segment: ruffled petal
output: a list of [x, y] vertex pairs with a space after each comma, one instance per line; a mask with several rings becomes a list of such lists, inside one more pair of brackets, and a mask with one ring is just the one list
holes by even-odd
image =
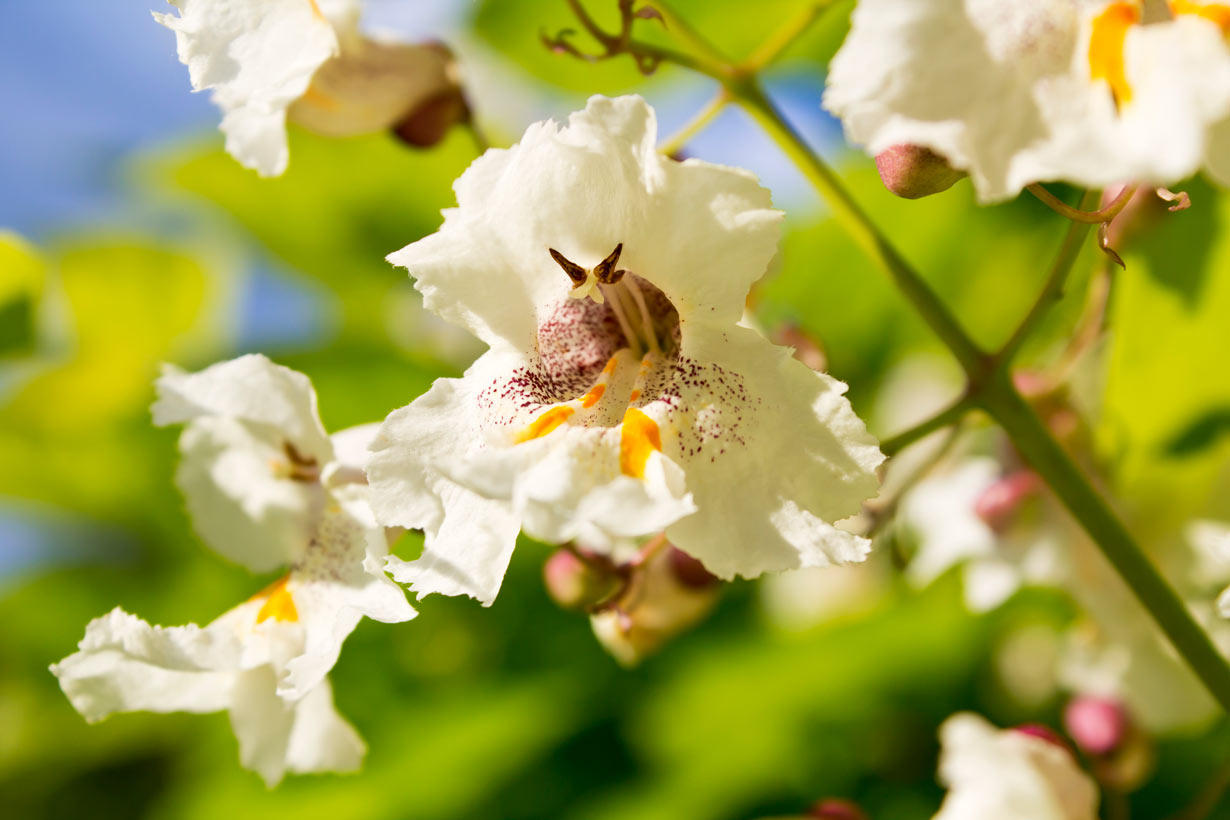
[[287, 772], [306, 773], [327, 771], [348, 772], [359, 768], [366, 747], [351, 725], [335, 711], [330, 684], [324, 680], [301, 700], [290, 704], [277, 696], [275, 673], [271, 666], [262, 666], [243, 673], [236, 682], [230, 717], [232, 729], [238, 740], [242, 766], [257, 772], [269, 787], [276, 786]]
[[941, 744], [940, 779], [951, 789], [934, 820], [1095, 820], [1097, 815], [1098, 791], [1094, 783], [1079, 767], [1069, 751], [1049, 741], [1014, 730], [999, 730], [980, 717], [971, 713], [959, 713], [946, 720], [940, 730]]
[[303, 626], [304, 642], [302, 653], [287, 662], [285, 676], [278, 684], [278, 695], [291, 700], [302, 698], [322, 681], [336, 663], [343, 642], [364, 616], [387, 623], [408, 621], [416, 615], [401, 589], [385, 575], [384, 563], [387, 547], [383, 528], [376, 526], [369, 514], [356, 516], [349, 511], [356, 506], [367, 506], [362, 497], [367, 488], [356, 486], [345, 489], [352, 497], [345, 507], [337, 505], [326, 511], [307, 551], [293, 569], [287, 585], [288, 594], [293, 598], [297, 621]]
[[261, 354], [249, 354], [232, 360], [215, 364], [197, 373], [187, 373], [168, 364], [156, 384], [158, 398], [152, 408], [154, 423], [159, 426], [189, 422], [202, 417], [223, 417], [246, 423], [263, 432], [267, 431], [288, 442], [306, 459], [313, 459], [321, 465], [333, 458], [333, 449], [319, 418], [316, 395], [309, 379], [302, 374], [274, 363]]
[[180, 711], [205, 713], [229, 707], [241, 649], [228, 631], [192, 626], [160, 628], [117, 608], [89, 623], [78, 651], [50, 668], [75, 709], [92, 723], [116, 712], [143, 711], [167, 712]]
[[698, 512], [666, 528], [667, 537], [718, 577], [755, 576], [765, 572], [861, 561], [871, 546], [866, 540], [835, 527], [831, 523], [855, 514], [879, 486], [875, 471], [883, 459], [874, 440], [843, 395], [846, 386], [795, 361], [787, 349], [774, 346], [750, 328], [733, 327], [722, 333], [693, 331], [684, 340], [683, 358], [668, 402], [653, 402], [642, 409], [677, 434], [663, 438], [664, 453], [682, 466]]
[[309, 541], [324, 503], [324, 493], [319, 483], [292, 479], [280, 468], [287, 462], [286, 454], [247, 425], [226, 418], [212, 418], [195, 420], [180, 437], [182, 459], [176, 473], [176, 484], [183, 494], [194, 527], [202, 540], [219, 554], [259, 573], [298, 561]]
[[450, 595], [467, 594], [489, 605], [497, 595], [521, 525], [507, 502], [487, 499], [453, 481], [440, 471], [438, 464], [458, 457], [479, 443], [478, 393], [510, 364], [509, 360], [488, 354], [475, 363], [462, 379], [442, 379], [414, 403], [389, 415], [372, 445], [373, 453], [368, 469], [372, 507], [380, 524], [424, 530], [425, 546], [422, 556], [411, 563], [392, 557], [388, 562], [396, 581], [409, 584], [420, 597], [435, 592]]
[[1209, 127], [1230, 112], [1230, 57], [1216, 24], [1191, 16], [1145, 25], [1128, 24], [1107, 67], [1093, 65], [1094, 21], [1108, 3], [1065, 0], [1007, 5], [986, 0], [915, 3], [908, 0], [869, 0], [855, 9], [851, 33], [832, 64], [824, 106], [842, 118], [848, 137], [874, 155], [900, 143], [923, 145], [944, 156], [952, 166], [968, 171], [982, 201], [1011, 198], [1029, 183], [1059, 179], [1096, 188], [1130, 179], [1165, 185], [1195, 172], [1204, 154]]
[[465, 326], [493, 347], [530, 348], [542, 317], [535, 314], [567, 298], [572, 285], [547, 252], [553, 247], [582, 267], [592, 267], [623, 242], [620, 267], [638, 274], [665, 292], [685, 319], [734, 323], [742, 313], [749, 285], [763, 275], [776, 249], [781, 213], [770, 209], [770, 196], [749, 173], [695, 161], [680, 164], [656, 151], [656, 119], [641, 97], [595, 97], [563, 127], [551, 121], [532, 125], [511, 149], [487, 151], [455, 183], [458, 207], [446, 211], [442, 230], [389, 256], [390, 262], [408, 268], [430, 309]]
[[[336, 32], [316, 0], [167, 0], [180, 14], [154, 14], [155, 19], [176, 33], [179, 60], [188, 66], [194, 90], [213, 89], [213, 99], [224, 112], [222, 129], [227, 136], [227, 150], [244, 165], [268, 176], [284, 172], [288, 158], [284, 123], [287, 107], [305, 92], [314, 73], [339, 47]], [[325, 0], [326, 5], [344, 14], [340, 0]]]

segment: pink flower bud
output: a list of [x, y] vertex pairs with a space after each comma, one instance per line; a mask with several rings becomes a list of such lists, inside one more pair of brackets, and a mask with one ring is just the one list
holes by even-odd
[[1001, 479], [983, 491], [975, 502], [974, 513], [996, 532], [1003, 532], [1010, 524], [1023, 503], [1035, 493], [1041, 486], [1040, 478], [1030, 470], [1020, 470]]
[[963, 171], [953, 169], [943, 157], [926, 147], [910, 144], [898, 144], [887, 149], [875, 156], [875, 162], [881, 178], [886, 188], [895, 195], [909, 199], [917, 199], [946, 190], [966, 175]]
[[1065, 727], [1080, 749], [1090, 755], [1099, 756], [1110, 754], [1121, 746], [1130, 729], [1129, 717], [1121, 704], [1113, 699], [1090, 696], [1079, 696], [1072, 699], [1065, 708], [1063, 716]]
[[562, 608], [572, 610], [584, 610], [597, 604], [614, 593], [619, 585], [619, 579], [613, 567], [608, 570], [595, 563], [584, 561], [570, 550], [562, 549], [552, 554], [545, 563], [543, 569], [544, 585], [551, 598]]
[[854, 803], [848, 800], [833, 798], [826, 798], [814, 804], [809, 810], [806, 816], [810, 818], [821, 818], [825, 820], [868, 820], [868, 816]]
[[1050, 728], [1040, 724], [1025, 724], [1020, 726], [1014, 727], [1013, 731], [1043, 740], [1065, 750], [1071, 754], [1071, 749], [1061, 736]]
[[691, 589], [703, 589], [717, 584], [719, 580], [705, 569], [701, 562], [672, 545], [669, 549], [669, 562], [675, 578], [682, 585]]

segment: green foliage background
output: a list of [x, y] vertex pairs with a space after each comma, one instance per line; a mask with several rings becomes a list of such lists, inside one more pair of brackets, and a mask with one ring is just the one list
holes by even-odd
[[[313, 378], [328, 429], [376, 420], [464, 366], [412, 307], [417, 295], [382, 256], [435, 229], [455, 178], [474, 156], [463, 132], [429, 152], [411, 152], [383, 137], [328, 142], [295, 131], [288, 174], [261, 181], [221, 152], [216, 139], [151, 158], [136, 173], [138, 197], [194, 213], [196, 229], [174, 241], [138, 235], [63, 236], [38, 249], [9, 234], [0, 245], [0, 503], [40, 522], [48, 536], [41, 566], [0, 580], [0, 804], [13, 818], [426, 818], [725, 819], [792, 814], [827, 794], [855, 798], [876, 818], [930, 818], [943, 795], [934, 779], [937, 725], [954, 710], [975, 709], [1003, 725], [1037, 720], [1057, 725], [1058, 699], [1023, 707], [1004, 694], [991, 659], [999, 638], [1024, 623], [1064, 626], [1075, 613], [1058, 594], [1029, 590], [989, 617], [965, 612], [954, 576], [918, 593], [895, 580], [866, 610], [802, 631], [785, 631], [765, 616], [760, 583], [732, 583], [713, 618], [634, 671], [622, 670], [599, 649], [584, 619], [555, 609], [538, 580], [545, 547], [527, 542], [518, 549], [502, 595], [489, 611], [467, 600], [427, 598], [415, 623], [394, 627], [364, 622], [349, 641], [333, 677], [338, 706], [370, 744], [361, 774], [293, 778], [273, 792], [240, 767], [225, 716], [121, 715], [89, 728], [63, 698], [46, 666], [71, 652], [87, 621], [118, 604], [155, 623], [207, 622], [267, 582], [216, 558], [193, 535], [172, 482], [176, 432], [149, 425], [152, 381], [162, 360], [196, 368], [236, 354], [233, 318], [242, 275], [234, 271], [226, 247], [253, 242], [327, 305], [326, 332], [308, 345], [264, 351]], [[1225, 366], [1230, 289], [1230, 198], [1194, 179], [1193, 210], [1167, 219], [1125, 252], [1128, 270], [1115, 276], [1109, 339], [1095, 388], [1097, 453], [1132, 525], [1158, 541], [1194, 515], [1230, 515], [1230, 369]], [[856, 194], [984, 343], [1000, 342], [1031, 300], [1065, 225], [1032, 199], [978, 209], [966, 184], [921, 202], [898, 201], [882, 190], [867, 160], [841, 155], [839, 162]], [[885, 372], [914, 352], [943, 353], [890, 286], [818, 208], [791, 213], [778, 264], [756, 293], [757, 315], [767, 328], [794, 321], [820, 340], [861, 415], [873, 417]], [[487, 1], [476, 12], [473, 32], [527, 72], [527, 81], [557, 96], [561, 117], [593, 92], [664, 93], [679, 76], [669, 67], [645, 81], [624, 61], [591, 66], [546, 53], [536, 33], [571, 24], [562, 3]], [[1139, 818], [1162, 817], [1177, 809], [1230, 754], [1230, 728], [1223, 722], [1163, 741], [1158, 776], [1133, 799]], [[795, 3], [696, 2], [678, 4], [683, 15], [735, 54], [748, 52]], [[1030, 353], [1038, 362], [1050, 356], [1079, 311], [1096, 254], [1087, 250], [1069, 294]], [[843, 33], [845, 6], [790, 52], [785, 70], [819, 72]], [[397, 548], [413, 555], [413, 535]]]

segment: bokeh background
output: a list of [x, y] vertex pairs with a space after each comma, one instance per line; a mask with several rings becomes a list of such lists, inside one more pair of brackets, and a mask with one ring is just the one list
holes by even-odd
[[[954, 710], [976, 709], [1003, 726], [1034, 720], [1057, 725], [1062, 696], [1050, 685], [1021, 686], [1022, 668], [1052, 662], [1047, 640], [1075, 618], [1074, 606], [1056, 591], [1027, 590], [987, 617], [968, 614], [953, 575], [920, 592], [902, 583], [882, 548], [864, 568], [727, 585], [715, 615], [634, 670], [620, 669], [595, 642], [586, 619], [555, 608], [539, 580], [546, 546], [523, 543], [494, 607], [433, 596], [410, 625], [360, 624], [332, 677], [338, 706], [370, 744], [365, 770], [353, 776], [293, 777], [273, 792], [240, 766], [225, 715], [119, 715], [91, 728], [70, 708], [46, 666], [73, 651], [87, 621], [118, 604], [156, 624], [205, 623], [268, 582], [213, 556], [193, 534], [172, 481], [177, 431], [151, 427], [152, 380], [164, 360], [192, 369], [255, 350], [312, 377], [328, 430], [379, 419], [424, 391], [435, 377], [458, 374], [479, 351], [471, 338], [424, 313], [409, 280], [382, 257], [437, 228], [452, 181], [475, 156], [474, 141], [460, 128], [433, 150], [412, 150], [384, 136], [329, 141], [292, 129], [290, 171], [263, 181], [222, 153], [215, 108], [190, 87], [171, 34], [149, 18], [157, 0], [0, 2], [0, 359], [0, 812], [11, 818], [517, 818], [722, 820], [797, 813], [824, 795], [856, 798], [874, 818], [929, 818], [944, 794], [935, 781], [936, 727]], [[1092, 378], [1094, 449], [1131, 525], [1146, 538], [1226, 510], [1230, 385], [1225, 318], [1230, 312], [1230, 199], [1193, 179], [1194, 208], [1124, 251], [1129, 267], [1116, 280], [1109, 335]], [[923, 397], [897, 387], [903, 368], [923, 368], [931, 387], [955, 384], [955, 372], [922, 325], [833, 223], [785, 159], [739, 112], [729, 111], [687, 147], [688, 154], [754, 169], [789, 215], [781, 254], [753, 301], [767, 332], [794, 325], [823, 346], [832, 373], [849, 383], [855, 407], [882, 436]], [[919, 203], [894, 200], [819, 108], [824, 66], [843, 36], [850, 3], [840, 4], [772, 70], [768, 89], [981, 340], [996, 343], [1027, 307], [1064, 225], [1034, 200], [976, 209], [967, 184]], [[499, 145], [536, 119], [565, 116], [592, 93], [643, 93], [658, 109], [664, 135], [684, 123], [712, 94], [711, 83], [667, 66], [645, 79], [626, 60], [592, 65], [547, 52], [537, 34], [573, 25], [559, 0], [369, 0], [364, 26], [447, 43], [459, 54], [480, 126]], [[1157, 775], [1131, 799], [1138, 818], [1169, 817], [1230, 758], [1230, 732], [1223, 719], [1161, 739]], [[677, 2], [685, 17], [734, 55], [747, 54], [795, 4], [789, 0]], [[1042, 362], [1081, 308], [1089, 275], [1103, 261], [1087, 250], [1070, 293], [1028, 355]], [[1023, 667], [1019, 635], [1037, 637]], [[413, 555], [413, 534], [397, 550]]]

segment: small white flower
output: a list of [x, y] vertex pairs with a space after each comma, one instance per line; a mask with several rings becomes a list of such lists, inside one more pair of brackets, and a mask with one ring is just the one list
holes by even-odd
[[459, 379], [440, 380], [424, 397], [391, 415], [378, 434], [368, 472], [374, 506], [382, 523], [426, 530], [423, 558], [393, 571], [419, 592], [465, 593], [489, 603], [497, 592], [519, 529], [547, 542], [577, 541], [613, 553], [631, 540], [660, 532], [719, 577], [862, 560], [869, 545], [829, 523], [857, 512], [861, 501], [876, 491], [875, 468], [883, 457], [842, 394], [846, 386], [809, 369], [741, 323], [748, 289], [764, 272], [777, 247], [779, 212], [770, 209], [769, 194], [747, 173], [694, 160], [678, 163], [657, 153], [654, 114], [640, 97], [594, 98], [564, 126], [536, 123], [512, 149], [487, 151], [456, 183], [458, 207], [447, 211], [440, 231], [389, 256], [412, 273], [429, 309], [468, 328], [491, 348]]
[[962, 566], [965, 600], [971, 611], [984, 612], [1003, 604], [1023, 583], [1058, 584], [1067, 578], [1060, 545], [1042, 526], [1014, 524], [998, 533], [979, 512], [979, 503], [1005, 481], [999, 462], [987, 457], [971, 457], [929, 475], [908, 493], [901, 504], [899, 524], [917, 541], [917, 548], [907, 568], [907, 578], [919, 587], [929, 584], [954, 566]]
[[[1194, 550], [1194, 562], [1192, 582], [1204, 586], [1230, 583], [1230, 524], [1221, 521], [1199, 520], [1191, 523], [1186, 530], [1187, 539]], [[1225, 587], [1218, 600], [1218, 608], [1221, 615], [1230, 619], [1230, 587]]]
[[327, 675], [338, 658], [343, 641], [364, 616], [388, 623], [410, 620], [416, 614], [400, 588], [383, 573], [388, 547], [385, 529], [376, 523], [368, 503], [363, 468], [373, 424], [326, 436], [317, 414], [315, 394], [306, 376], [250, 354], [191, 375], [169, 366], [157, 383], [159, 397], [153, 408], [155, 424], [188, 423], [179, 443], [184, 458], [176, 475], [196, 528], [206, 542], [223, 555], [260, 572], [287, 565], [287, 574], [250, 600], [205, 627], [157, 628], [119, 610], [91, 623], [77, 653], [52, 668], [76, 708], [92, 721], [116, 711], [230, 711], [243, 762], [274, 784], [285, 771], [349, 770], [357, 766], [364, 748], [352, 729], [334, 713]]
[[853, 14], [851, 32], [832, 64], [823, 104], [842, 119], [849, 138], [875, 155], [900, 143], [926, 146], [969, 173], [981, 199], [992, 201], [1011, 197], [1032, 182], [1060, 180], [1096, 187], [1131, 181], [1165, 185], [1190, 175], [1202, 166], [1223, 183], [1230, 183], [1230, 7], [1201, 0], [1054, 0], [1010, 4], [995, 0], [862, 0]]
[[155, 19], [176, 33], [179, 58], [189, 69], [193, 90], [213, 89], [213, 99], [224, 113], [221, 129], [226, 135], [226, 150], [244, 165], [264, 175], [281, 175], [288, 163], [286, 117], [326, 136], [348, 136], [378, 131], [395, 125], [422, 104], [442, 94], [460, 103], [451, 55], [440, 47], [377, 41], [359, 34], [359, 0], [167, 0], [180, 14], [154, 14]]
[[383, 573], [388, 546], [385, 531], [373, 518], [363, 471], [375, 425], [352, 428], [329, 438], [319, 420], [316, 395], [307, 377], [254, 353], [190, 374], [168, 366], [157, 384], [159, 397], [152, 408], [156, 425], [188, 423], [179, 442], [183, 457], [175, 478], [187, 501], [193, 524], [205, 542], [219, 553], [258, 572], [289, 566], [281, 588], [288, 610], [305, 630], [305, 648], [287, 664], [286, 680], [279, 681], [279, 693], [294, 698], [304, 696], [334, 665], [342, 642], [364, 615], [385, 622], [407, 621], [416, 614], [397, 585]]
[[939, 730], [942, 747], [939, 771], [940, 781], [950, 789], [935, 820], [1093, 820], [1097, 817], [1098, 792], [1094, 783], [1077, 765], [1071, 753], [1055, 742], [1018, 730], [999, 730], [980, 716], [970, 713], [959, 713], [949, 718]]

